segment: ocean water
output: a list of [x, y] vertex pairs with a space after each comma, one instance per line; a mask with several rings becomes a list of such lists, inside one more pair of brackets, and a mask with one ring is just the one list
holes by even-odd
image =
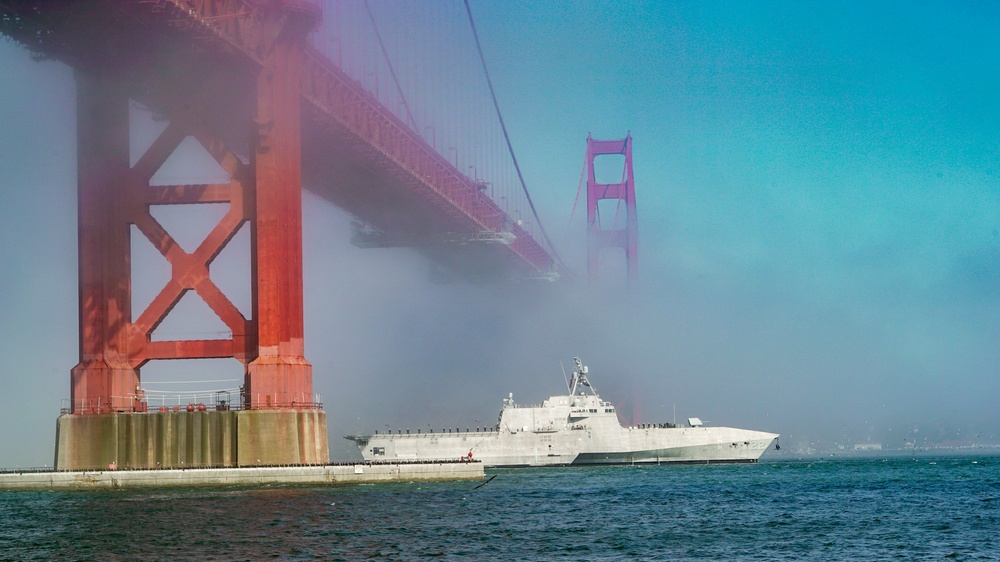
[[136, 560], [153, 559], [244, 560], [366, 560], [370, 559], [525, 560], [1000, 560], [1000, 456], [918, 457], [818, 460], [766, 460], [753, 465], [634, 466], [488, 470], [489, 484], [475, 489], [479, 482], [399, 483], [351, 486], [126, 490], [91, 492], [0, 492], [0, 558], [12, 560]]

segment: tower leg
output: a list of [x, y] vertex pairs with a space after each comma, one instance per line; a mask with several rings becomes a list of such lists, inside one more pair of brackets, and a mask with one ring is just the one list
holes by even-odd
[[128, 362], [128, 324], [131, 319], [130, 234], [126, 214], [129, 161], [129, 99], [120, 83], [114, 78], [77, 73], [78, 195], [78, 237], [80, 362], [71, 373], [71, 406], [74, 413], [130, 412], [137, 406], [138, 372]]
[[301, 156], [300, 78], [304, 38], [294, 34], [284, 34], [275, 41], [267, 60], [257, 79], [256, 127], [254, 159], [256, 182], [256, 217], [253, 230], [252, 276], [254, 280], [253, 303], [258, 332], [258, 356], [248, 365], [244, 401], [252, 409], [312, 407], [312, 365], [304, 358], [303, 327]]

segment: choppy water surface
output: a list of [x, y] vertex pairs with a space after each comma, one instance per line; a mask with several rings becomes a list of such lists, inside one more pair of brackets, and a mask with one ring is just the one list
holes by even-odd
[[82, 559], [117, 560], [148, 559], [412, 559], [416, 558], [534, 560], [557, 558], [575, 560], [890, 560], [1000, 560], [1000, 457], [982, 457], [767, 461], [754, 465], [720, 465], [531, 469], [487, 471], [498, 476], [484, 488], [470, 482], [385, 484], [353, 486], [137, 490], [65, 493], [0, 492], [0, 558], [17, 560]]

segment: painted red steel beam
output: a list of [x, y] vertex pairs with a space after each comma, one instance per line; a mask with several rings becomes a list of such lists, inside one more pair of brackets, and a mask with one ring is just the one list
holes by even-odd
[[[171, 265], [171, 278], [142, 313], [128, 325], [130, 357], [130, 364], [137, 369], [151, 359], [178, 359], [198, 357], [234, 357], [245, 363], [255, 355], [256, 325], [253, 320], [246, 319], [210, 278], [208, 267], [244, 224], [255, 216], [254, 206], [246, 180], [250, 175], [248, 168], [236, 155], [192, 118], [176, 114], [170, 124], [154, 141], [129, 172], [129, 184], [125, 197], [128, 202], [127, 222], [134, 225]], [[210, 153], [231, 178], [229, 184], [149, 186], [150, 179], [188, 134], [193, 135]], [[193, 289], [231, 330], [232, 338], [225, 340], [210, 340], [152, 341], [152, 334], [185, 294]], [[152, 205], [175, 204], [226, 203], [229, 209], [193, 253], [185, 252], [149, 212]]]
[[[312, 402], [312, 367], [304, 356], [304, 309], [302, 253], [301, 110], [300, 76], [306, 32], [319, 14], [287, 13], [283, 7], [281, 12], [270, 17], [283, 22], [283, 27], [265, 52], [264, 65], [256, 75], [253, 146], [251, 159], [255, 180], [255, 227], [251, 231], [251, 276], [254, 281], [252, 316], [257, 325], [257, 356], [247, 366], [244, 400], [252, 408], [274, 408], [286, 403]], [[292, 24], [286, 19], [298, 16], [304, 21]], [[284, 5], [295, 9], [294, 2]]]
[[130, 273], [129, 269], [130, 239], [128, 229], [120, 227], [128, 209], [127, 199], [120, 196], [128, 187], [126, 179], [129, 171], [129, 130], [128, 97], [114, 81], [81, 75], [77, 80], [78, 192], [78, 272], [80, 343], [80, 362], [71, 370], [71, 397], [74, 411], [92, 413], [134, 410], [138, 401], [135, 397], [139, 382], [139, 372], [129, 362], [129, 338], [126, 326], [131, 316]]

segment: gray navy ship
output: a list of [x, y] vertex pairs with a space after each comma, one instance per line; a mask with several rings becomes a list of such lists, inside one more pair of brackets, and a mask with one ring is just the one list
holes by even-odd
[[434, 461], [459, 459], [481, 461], [486, 467], [524, 467], [570, 465], [690, 463], [754, 463], [780, 435], [768, 432], [724, 427], [707, 427], [697, 418], [688, 418], [688, 424], [643, 424], [636, 427], [623, 427], [620, 423], [614, 405], [601, 399], [588, 378], [588, 368], [576, 357], [567, 395], [551, 396], [539, 406], [518, 406], [510, 394], [503, 402], [496, 427], [474, 431], [451, 431], [420, 433], [395, 433], [345, 436], [357, 444], [365, 461]]

